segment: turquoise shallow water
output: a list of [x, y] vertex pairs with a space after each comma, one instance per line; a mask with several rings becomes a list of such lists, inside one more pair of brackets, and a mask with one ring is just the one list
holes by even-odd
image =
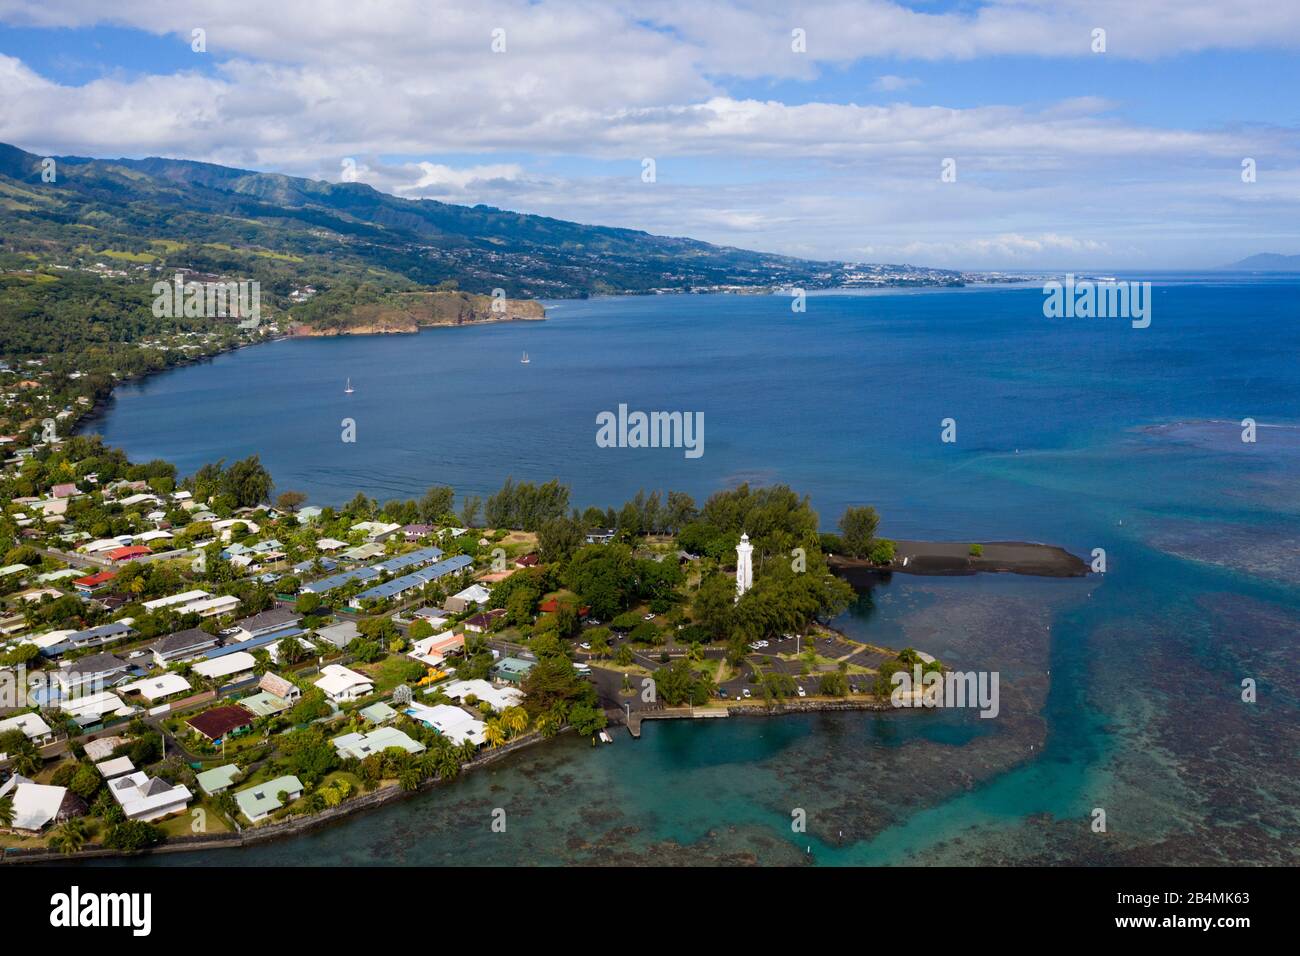
[[[544, 745], [427, 795], [301, 839], [247, 851], [159, 859], [167, 863], [393, 862], [398, 863], [612, 862], [885, 864], [943, 862], [1295, 862], [1300, 826], [1296, 801], [1300, 724], [1295, 688], [1300, 634], [1300, 347], [1295, 284], [1179, 275], [1157, 284], [1152, 327], [1138, 331], [1117, 320], [1044, 320], [1035, 289], [812, 297], [803, 316], [778, 297], [672, 297], [561, 302], [547, 323], [426, 331], [420, 335], [289, 342], [249, 349], [125, 388], [96, 428], [137, 458], [167, 456], [189, 472], [205, 461], [260, 452], [282, 488], [304, 488], [319, 502], [342, 501], [361, 489], [380, 498], [415, 495], [434, 481], [487, 494], [506, 476], [570, 482], [577, 503], [617, 504], [643, 486], [707, 492], [740, 480], [788, 482], [811, 495], [827, 526], [847, 502], [872, 502], [884, 514], [883, 533], [904, 537], [1050, 540], [1083, 554], [1105, 547], [1109, 571], [1084, 581], [895, 578], [863, 596], [838, 625], [875, 643], [922, 647], [961, 668], [997, 669], [1002, 676], [1002, 715], [986, 722], [965, 714], [828, 715], [653, 725], [642, 739], [595, 750], [576, 740]], [[596, 448], [594, 415], [623, 402], [633, 408], [704, 411], [705, 455], [689, 461], [677, 450]], [[1249, 415], [1262, 424], [1256, 444], [1242, 444], [1238, 422]], [[338, 442], [342, 415], [357, 418], [358, 444]], [[491, 833], [488, 816], [498, 805], [508, 812], [507, 834]], [[958, 420], [957, 444], [938, 441], [943, 417]], [[1241, 703], [1240, 682], [1258, 681], [1259, 703]], [[807, 811], [807, 833], [790, 831], [794, 808]], [[1094, 809], [1106, 810], [1107, 832], [1089, 829]]]

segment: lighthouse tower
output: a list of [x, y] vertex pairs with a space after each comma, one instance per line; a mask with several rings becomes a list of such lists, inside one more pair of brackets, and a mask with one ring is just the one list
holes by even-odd
[[752, 553], [753, 549], [745, 532], [742, 536], [736, 548], [737, 556], [736, 579], [736, 599], [737, 603], [741, 596], [753, 586]]

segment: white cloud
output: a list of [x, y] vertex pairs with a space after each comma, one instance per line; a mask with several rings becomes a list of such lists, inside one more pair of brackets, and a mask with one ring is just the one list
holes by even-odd
[[889, 74], [877, 76], [871, 85], [871, 89], [878, 92], [895, 92], [919, 85], [920, 81], [918, 79]]
[[[866, 57], [930, 60], [1006, 55], [1083, 58], [1093, 25], [1108, 29], [1108, 58], [1151, 58], [1195, 49], [1300, 48], [1300, 10], [1294, 4], [1003, 0], [946, 12], [923, 12], [880, 0], [809, 0], [795, 17], [762, 0], [488, 0], [475, 4], [397, 0], [362, 16], [353, 0], [226, 0], [222, 3], [68, 0], [55, 4], [0, 0], [0, 22], [74, 26], [111, 23], [171, 36], [187, 51], [192, 27], [206, 28], [209, 54], [196, 55], [194, 71], [104, 76], [79, 87], [55, 83], [27, 67], [12, 49], [0, 55], [0, 139], [41, 153], [174, 156], [339, 180], [343, 157], [357, 159], [357, 179], [398, 195], [474, 202], [818, 257], [856, 257], [867, 247], [901, 258], [909, 248], [957, 265], [963, 256], [1025, 261], [1072, 253], [1112, 254], [1143, 247], [1153, 219], [1185, 221], [1186, 249], [1206, 235], [1206, 223], [1239, 236], [1257, 221], [1296, 220], [1297, 199], [1279, 184], [1294, 181], [1300, 161], [1298, 133], [1285, 127], [1187, 129], [1125, 120], [1101, 97], [1081, 96], [1041, 105], [987, 104], [963, 109], [934, 105], [798, 102], [729, 95], [722, 77], [807, 78]], [[1242, 155], [1262, 158], [1259, 188], [1243, 195], [1236, 173]], [[904, 73], [888, 73], [871, 84], [875, 92], [898, 92], [916, 84]], [[659, 160], [659, 182], [648, 188], [638, 180], [643, 155]], [[695, 156], [726, 170], [707, 183], [690, 174]], [[939, 184], [939, 161], [957, 159], [958, 183]], [[794, 54], [788, 44], [793, 26], [807, 30], [808, 53]], [[600, 170], [580, 176], [564, 170], [575, 156]], [[491, 52], [491, 30], [506, 29], [507, 53]], [[626, 178], [608, 175], [613, 162], [627, 164]]]

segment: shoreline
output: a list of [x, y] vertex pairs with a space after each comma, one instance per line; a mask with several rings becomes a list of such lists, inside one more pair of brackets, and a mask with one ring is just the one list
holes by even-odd
[[[404, 790], [396, 783], [389, 783], [319, 813], [288, 818], [265, 826], [234, 830], [227, 833], [169, 839], [154, 847], [139, 851], [125, 851], [93, 845], [70, 855], [43, 847], [0, 849], [0, 865], [66, 865], [101, 859], [134, 859], [148, 856], [235, 849], [291, 839], [364, 813], [424, 794], [459, 778], [431, 778], [413, 790]], [[699, 709], [714, 711], [693, 718], [690, 714], [668, 714], [648, 718], [652, 720], [723, 718], [775, 718], [825, 712], [927, 712], [922, 708], [894, 708], [887, 701], [839, 699], [781, 701], [770, 707], [759, 701], [753, 704], [730, 703], [725, 707]], [[535, 731], [530, 732], [461, 766], [462, 775], [490, 765], [509, 755], [549, 742]], [[572, 727], [566, 725], [556, 736], [573, 733]], [[610, 728], [627, 726], [624, 721], [609, 724]]]

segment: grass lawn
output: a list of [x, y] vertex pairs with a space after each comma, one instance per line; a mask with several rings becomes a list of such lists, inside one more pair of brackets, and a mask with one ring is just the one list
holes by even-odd
[[364, 673], [375, 681], [375, 695], [386, 695], [402, 683], [418, 681], [425, 671], [412, 679], [409, 672], [414, 672], [413, 664], [419, 664], [403, 654], [389, 654], [383, 660], [370, 664], [353, 666], [359, 671]]
[[[230, 832], [231, 828], [210, 800], [205, 797], [192, 803], [187, 810], [155, 823], [168, 838], [184, 836], [192, 836], [199, 832], [211, 834]], [[204, 831], [197, 831], [193, 829], [195, 821], [194, 810], [201, 808], [204, 812]]]

